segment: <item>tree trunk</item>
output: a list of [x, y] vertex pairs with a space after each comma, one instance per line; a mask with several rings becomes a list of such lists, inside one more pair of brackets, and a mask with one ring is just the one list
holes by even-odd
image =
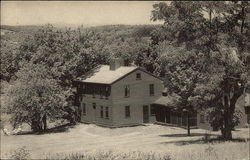
[[[224, 98], [224, 127], [221, 128], [222, 132], [222, 135], [223, 139], [228, 140], [232, 140], [232, 131], [234, 128], [235, 127], [233, 123], [233, 118], [235, 110], [235, 106], [238, 99], [243, 93], [244, 87], [242, 87], [238, 86], [237, 80], [235, 83], [233, 87], [233, 91], [232, 91], [228, 88], [231, 88], [229, 84], [229, 80], [231, 79], [226, 78], [224, 86], [225, 84], [224, 93], [225, 93]], [[231, 98], [230, 96], [230, 92], [233, 92], [233, 96]]]
[[42, 122], [43, 120], [43, 131], [46, 131], [47, 129], [47, 120], [46, 113], [43, 117]]
[[210, 31], [210, 35], [211, 37], [212, 25], [212, 9], [210, 7], [209, 12], [209, 17]]
[[38, 119], [33, 119], [31, 123], [31, 129], [35, 132], [41, 132], [42, 130], [42, 124], [40, 120], [41, 119], [36, 118]]
[[189, 118], [190, 120], [189, 116], [189, 112], [187, 112], [187, 135], [190, 136], [190, 121]]
[[241, 15], [242, 13], [242, 17], [241, 30], [241, 35], [243, 33], [245, 20], [245, 8], [246, 7], [242, 6], [242, 11]]
[[222, 127], [222, 138], [226, 140], [231, 140], [232, 138], [232, 130], [231, 126], [232, 122], [231, 111], [229, 107], [230, 107], [229, 104], [230, 99], [228, 95], [228, 92], [225, 96], [224, 94], [224, 127]]

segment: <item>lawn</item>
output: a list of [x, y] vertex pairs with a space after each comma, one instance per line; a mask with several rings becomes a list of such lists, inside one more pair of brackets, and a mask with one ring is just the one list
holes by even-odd
[[246, 128], [238, 129], [233, 132], [233, 136], [236, 140], [229, 142], [223, 142], [213, 141], [210, 143], [206, 143], [201, 139], [204, 139], [204, 134], [210, 134], [212, 139], [221, 133], [217, 132], [212, 132], [200, 129], [195, 129], [191, 130], [192, 135], [190, 137], [186, 137], [186, 130], [181, 128], [157, 125], [155, 124], [150, 124], [143, 126], [116, 128], [113, 129], [100, 127], [92, 124], [79, 124], [63, 132], [42, 134], [43, 135], [34, 135], [30, 134], [22, 135], [16, 135], [6, 136], [1, 133], [1, 158], [8, 158], [7, 153], [17, 148], [25, 146], [30, 152], [32, 158], [39, 159], [44, 158], [48, 156], [52, 157], [58, 155], [66, 155], [74, 153], [94, 154], [100, 152], [107, 152], [111, 151], [116, 154], [140, 152], [146, 153], [169, 154], [174, 159], [180, 160], [184, 159], [188, 160], [189, 159], [195, 160], [196, 159], [219, 159], [238, 160], [248, 159], [249, 149], [246, 140], [248, 137], [248, 129]]

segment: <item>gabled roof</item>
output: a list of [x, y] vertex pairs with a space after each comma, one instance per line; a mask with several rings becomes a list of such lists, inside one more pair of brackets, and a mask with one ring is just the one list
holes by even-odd
[[109, 65], [101, 65], [101, 66], [96, 68], [93, 70], [88, 74], [83, 77], [76, 79], [82, 82], [93, 83], [111, 84], [112, 83], [118, 79], [131, 72], [138, 68], [139, 67], [133, 66], [122, 66], [115, 70], [110, 70], [110, 69]]
[[101, 65], [96, 68], [95, 68], [85, 75], [85, 76], [77, 78], [76, 80], [81, 82], [90, 83], [110, 84], [111, 84], [115, 83], [125, 77], [129, 74], [139, 69], [140, 70], [149, 74], [161, 80], [161, 79], [154, 75], [144, 70], [139, 67], [135, 66], [122, 66], [118, 68], [115, 70], [110, 70], [110, 66], [108, 65]]

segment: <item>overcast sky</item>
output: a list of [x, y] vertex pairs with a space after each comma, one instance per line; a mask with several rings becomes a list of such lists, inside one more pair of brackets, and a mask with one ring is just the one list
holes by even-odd
[[1, 25], [37, 25], [50, 23], [55, 24], [74, 24], [93, 25], [116, 24], [155, 24], [156, 22], [150, 21], [150, 17], [152, 9], [152, 5], [158, 2], [149, 1], [131, 2], [121, 1], [123, 2], [111, 1], [97, 2], [77, 1], [73, 2], [65, 1], [44, 1], [46, 2], [39, 1], [35, 2], [29, 1], [24, 2], [24, 1], [19, 2], [17, 1], [1, 1]]

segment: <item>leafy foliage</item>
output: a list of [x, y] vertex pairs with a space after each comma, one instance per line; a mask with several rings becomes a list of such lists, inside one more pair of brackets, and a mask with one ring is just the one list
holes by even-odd
[[[169, 72], [174, 73], [180, 70], [176, 77], [182, 77], [185, 82], [190, 86], [194, 86], [188, 83], [190, 79], [182, 74], [187, 70], [181, 67], [189, 64], [187, 55], [189, 55], [189, 51], [194, 51], [202, 54], [196, 59], [191, 57], [191, 63], [195, 64], [200, 62], [203, 64], [196, 70], [190, 71], [190, 77], [193, 72], [196, 76], [208, 74], [209, 78], [206, 83], [201, 84], [200, 87], [196, 85], [201, 93], [206, 93], [203, 99], [211, 102], [208, 106], [218, 107], [215, 109], [221, 111], [223, 119], [216, 119], [219, 121], [221, 120], [220, 126], [224, 139], [232, 139], [231, 131], [233, 128], [233, 117], [235, 110], [235, 104], [237, 100], [243, 93], [244, 89], [248, 89], [250, 80], [249, 75], [249, 55], [249, 29], [249, 2], [179, 2], [175, 1], [168, 4], [162, 2], [154, 5], [154, 9], [152, 12], [152, 20], [163, 20], [165, 23], [161, 32], [165, 32], [163, 37], [159, 39], [153, 38], [159, 41], [153, 44], [160, 44], [161, 41], [168, 41], [168, 43], [176, 47], [185, 45], [187, 52], [179, 55], [185, 59], [180, 63], [175, 65], [179, 66], [173, 69], [169, 68]], [[174, 83], [177, 79], [170, 79], [168, 82], [175, 86]], [[180, 96], [185, 98], [186, 94]], [[171, 61], [179, 61], [175, 59]], [[180, 83], [181, 78], [179, 78]]]
[[[47, 25], [39, 28], [30, 35], [26, 36], [24, 40], [14, 46], [7, 46], [12, 43], [6, 42], [6, 47], [3, 48], [4, 54], [4, 62], [0, 64], [4, 67], [1, 71], [1, 79], [9, 80], [16, 80], [9, 91], [9, 96], [14, 99], [13, 104], [8, 106], [13, 113], [12, 121], [15, 126], [23, 122], [32, 123], [37, 120], [38, 130], [41, 126], [44, 114], [51, 122], [56, 118], [64, 118], [69, 120], [74, 124], [77, 109], [68, 101], [72, 101], [72, 89], [71, 91], [72, 80], [84, 74], [99, 64], [107, 64], [112, 57], [123, 57], [127, 65], [131, 64], [134, 60], [137, 54], [141, 52], [150, 43], [148, 35], [141, 35], [142, 30], [151, 30], [151, 27], [139, 26], [135, 33], [133, 26], [109, 26], [86, 28], [79, 28], [74, 30], [70, 29], [62, 29], [56, 28], [51, 25]], [[42, 90], [43, 86], [34, 82], [32, 83], [33, 78], [43, 78], [44, 75], [47, 80], [45, 84], [51, 87], [54, 85], [60, 90], [53, 90], [53, 88], [48, 88], [53, 94], [62, 93], [59, 95], [63, 97], [57, 105], [58, 99], [52, 99], [51, 106], [56, 108], [47, 108], [49, 111], [39, 110], [47, 105], [44, 100], [50, 96], [44, 97], [40, 100], [36, 97], [35, 90]], [[17, 96], [23, 92], [27, 92], [27, 97]], [[41, 117], [36, 120], [32, 120], [33, 116]], [[19, 104], [20, 99], [24, 99], [23, 104]], [[23, 28], [17, 28], [16, 32]], [[14, 110], [19, 107], [21, 110]], [[38, 73], [45, 74], [40, 76]], [[28, 109], [32, 106], [32, 110]], [[26, 78], [31, 78], [30, 81]], [[34, 86], [33, 91], [31, 86]], [[40, 115], [35, 115], [41, 113]]]
[[[45, 116], [49, 118], [52, 121], [59, 117], [63, 114], [63, 102], [65, 102], [65, 96], [62, 89], [57, 83], [51, 76], [48, 69], [42, 65], [36, 64], [32, 64], [28, 63], [19, 70], [17, 74], [17, 79], [14, 83], [9, 89], [7, 93], [9, 99], [7, 105], [8, 113], [12, 114], [11, 121], [14, 127], [22, 123], [26, 123], [30, 124], [34, 131], [38, 131], [43, 129], [42, 125], [47, 125], [43, 123], [42, 118]], [[39, 123], [36, 125], [33, 123]]]

